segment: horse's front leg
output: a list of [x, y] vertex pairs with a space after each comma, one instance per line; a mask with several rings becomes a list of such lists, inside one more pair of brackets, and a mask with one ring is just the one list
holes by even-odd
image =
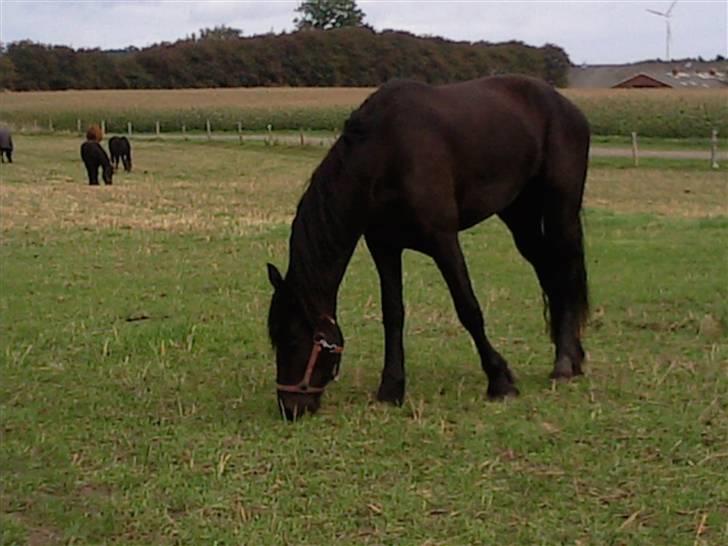
[[366, 241], [380, 277], [381, 300], [385, 338], [385, 357], [380, 386], [377, 393], [377, 400], [402, 405], [404, 399], [405, 389], [404, 351], [403, 342], [404, 308], [402, 290], [402, 249], [390, 247], [367, 238]]
[[495, 399], [518, 394], [513, 375], [504, 359], [492, 346], [486, 336], [484, 320], [481, 309], [472, 287], [465, 260], [456, 234], [446, 234], [433, 237], [430, 251], [448, 286], [460, 321], [470, 334], [477, 348], [481, 361], [481, 365], [489, 380], [488, 389], [488, 398]]

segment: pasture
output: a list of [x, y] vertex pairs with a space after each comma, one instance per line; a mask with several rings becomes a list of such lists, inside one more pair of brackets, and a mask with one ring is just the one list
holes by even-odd
[[[339, 130], [348, 116], [373, 90], [369, 88], [231, 88], [224, 89], [144, 90], [96, 90], [49, 92], [7, 92], [2, 94], [1, 120], [18, 128], [30, 131], [47, 130], [51, 124], [55, 130], [76, 131], [78, 118], [85, 125], [105, 120], [109, 131], [126, 131], [129, 121], [138, 132], [152, 132], [158, 120], [163, 132], [180, 131], [183, 124], [189, 130], [204, 130], [208, 119], [215, 131], [235, 131], [239, 121], [245, 130], [265, 130], [269, 124], [280, 130]], [[603, 90], [563, 89], [563, 93], [583, 110], [591, 123], [594, 134], [602, 135], [629, 136], [633, 130], [643, 137], [708, 139], [714, 128], [724, 142], [728, 133], [728, 103], [725, 98], [725, 90], [654, 90], [617, 89]]]
[[587, 185], [585, 220], [592, 314], [585, 340], [588, 357], [585, 376], [568, 384], [548, 381], [552, 357], [536, 277], [515, 250], [506, 229], [495, 218], [462, 235], [464, 249], [493, 343], [512, 363], [522, 395], [502, 403], [486, 402], [486, 382], [469, 338], [457, 320], [446, 288], [432, 262], [412, 252], [405, 257], [406, 338], [409, 384], [404, 408], [375, 404], [383, 347], [376, 272], [363, 245], [356, 250], [339, 296], [339, 320], [347, 340], [340, 381], [328, 389], [320, 414], [293, 424], [281, 422], [274, 398], [274, 368], [265, 325], [270, 292], [264, 263], [285, 267], [290, 219], [308, 176], [324, 154], [323, 149], [233, 143], [134, 141], [134, 172], [116, 174], [113, 187], [88, 187], [78, 153], [80, 139], [69, 136], [17, 136], [15, 164], [0, 166], [0, 413], [0, 534], [2, 544], [645, 544], [725, 544], [728, 540], [728, 332], [728, 184], [725, 173], [686, 168], [616, 168], [604, 160], [591, 171]]

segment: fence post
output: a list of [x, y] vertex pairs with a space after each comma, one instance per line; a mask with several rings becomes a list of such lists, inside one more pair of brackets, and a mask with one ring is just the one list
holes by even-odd
[[719, 167], [717, 150], [718, 148], [718, 131], [713, 128], [711, 138], [711, 168], [716, 169], [720, 168]]
[[272, 125], [268, 123], [267, 128], [268, 133], [267, 137], [266, 142], [267, 145], [271, 145], [273, 137], [272, 136]]
[[53, 132], [54, 128], [52, 118], [49, 118], [48, 123], [48, 127], [50, 132]]
[[186, 133], [186, 125], [184, 124], [182, 124], [182, 130], [183, 138], [185, 141], [188, 140]]
[[242, 122], [238, 121], [237, 124], [237, 130], [239, 138], [239, 142], [242, 144], [243, 143], [242, 126]]
[[103, 135], [107, 134], [106, 133], [106, 124], [105, 120], [102, 120], [101, 123], [101, 130]]
[[631, 132], [632, 142], [632, 153], [633, 163], [635, 167], [639, 167], [639, 156], [637, 136], [637, 132]]
[[161, 136], [160, 135], [160, 123], [161, 122], [157, 121], [155, 123], [155, 132], [157, 137]]
[[305, 144], [303, 129], [301, 128], [299, 132], [300, 141], [300, 145], [303, 147]]
[[129, 137], [132, 137], [132, 131], [133, 133], [132, 126], [132, 122], [128, 122], [127, 125], [127, 132]]
[[77, 131], [80, 135], [82, 132], [81, 128], [82, 122], [81, 124], [81, 119], [77, 119]]
[[206, 125], [207, 139], [210, 140], [211, 140], [211, 128], [210, 121], [208, 118], [206, 121]]

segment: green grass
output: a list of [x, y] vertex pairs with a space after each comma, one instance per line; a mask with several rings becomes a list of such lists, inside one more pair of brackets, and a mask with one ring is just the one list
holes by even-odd
[[[461, 236], [474, 284], [487, 317], [491, 340], [511, 362], [519, 378], [522, 397], [502, 403], [486, 402], [485, 382], [470, 341], [458, 323], [447, 291], [433, 263], [414, 253], [405, 255], [409, 394], [403, 409], [380, 405], [372, 400], [382, 362], [382, 338], [376, 273], [364, 248], [357, 249], [341, 291], [338, 316], [347, 340], [342, 380], [328, 389], [320, 415], [288, 425], [279, 419], [274, 398], [274, 368], [264, 326], [270, 293], [264, 262], [285, 266], [289, 218], [305, 181], [323, 150], [214, 143], [135, 142], [135, 172], [117, 175], [114, 187], [89, 188], [84, 183], [76, 138], [18, 137], [17, 163], [0, 167], [0, 268], [0, 531], [3, 544], [646, 544], [725, 544], [728, 539], [728, 481], [725, 474], [728, 425], [728, 300], [726, 186], [723, 173], [595, 168], [590, 177], [585, 218], [593, 308], [586, 344], [589, 354], [587, 376], [568, 384], [550, 383], [551, 349], [544, 331], [540, 294], [533, 274], [513, 248], [508, 232], [493, 220]], [[676, 207], [664, 190], [673, 183], [689, 190]], [[635, 195], [613, 196], [616, 179], [635, 190]]]

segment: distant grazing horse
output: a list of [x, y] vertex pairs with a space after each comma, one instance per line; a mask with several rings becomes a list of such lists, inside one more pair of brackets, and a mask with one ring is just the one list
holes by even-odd
[[108, 143], [111, 160], [115, 170], [118, 170], [119, 162], [121, 160], [123, 164], [124, 170], [128, 172], [131, 171], [132, 166], [131, 153], [131, 148], [129, 140], [124, 136], [120, 137], [111, 137]]
[[7, 157], [8, 162], [12, 164], [12, 153], [14, 148], [13, 143], [12, 136], [9, 129], [0, 126], [0, 162], [4, 163]]
[[108, 185], [112, 185], [113, 169], [108, 156], [100, 143], [103, 137], [101, 129], [95, 125], [91, 125], [87, 131], [87, 141], [81, 145], [81, 157], [88, 173], [89, 185], [99, 185], [98, 176], [98, 168], [102, 167], [102, 175], [104, 182]]
[[285, 280], [275, 266], [268, 264], [268, 275], [274, 289], [268, 318], [269, 334], [276, 351], [278, 400], [285, 419], [317, 411], [325, 385], [337, 375], [345, 340], [336, 321], [337, 291], [359, 238], [363, 235], [379, 273], [385, 338], [384, 364], [377, 399], [401, 405], [406, 391], [403, 342], [402, 249], [415, 249], [433, 258], [448, 286], [460, 321], [473, 338], [488, 382], [487, 394], [492, 400], [519, 393], [507, 363], [486, 338], [483, 316], [470, 281], [457, 233], [495, 214], [508, 226], [518, 249], [534, 268], [548, 304], [551, 336], [555, 346], [554, 378], [570, 378], [581, 373], [584, 354], [580, 338], [588, 313], [587, 283], [580, 213], [587, 168], [590, 131], [584, 115], [557, 91], [537, 79], [515, 76], [499, 76], [436, 87], [409, 81], [393, 81], [376, 90], [348, 119], [343, 132], [318, 167], [300, 201], [292, 225], [288, 271]]

